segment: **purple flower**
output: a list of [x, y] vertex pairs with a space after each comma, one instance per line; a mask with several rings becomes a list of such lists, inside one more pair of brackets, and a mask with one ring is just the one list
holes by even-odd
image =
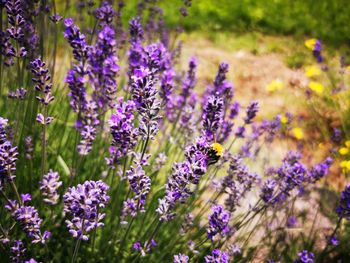
[[92, 85], [94, 90], [92, 96], [95, 102], [100, 109], [101, 107], [103, 112], [107, 110], [106, 106], [113, 107], [114, 101], [116, 99], [117, 85], [116, 78], [120, 68], [117, 63], [118, 59], [116, 55], [116, 42], [115, 33], [114, 29], [110, 26], [106, 25], [102, 29], [98, 34], [98, 37], [95, 45], [91, 49], [88, 56], [89, 68], [89, 73], [90, 81]]
[[282, 202], [290, 195], [293, 190], [301, 191], [303, 188], [303, 184], [309, 180], [308, 176], [308, 172], [303, 164], [299, 162], [301, 155], [297, 152], [289, 152], [282, 162], [282, 166], [272, 172], [276, 174], [276, 178], [268, 178], [263, 185], [260, 196], [266, 203], [274, 204], [277, 202]]
[[116, 106], [115, 107], [115, 111], [108, 122], [110, 127], [110, 131], [113, 139], [109, 151], [111, 156], [107, 160], [108, 165], [113, 166], [119, 162], [119, 159], [127, 155], [134, 147], [136, 143], [137, 131], [133, 124], [134, 118], [134, 111], [136, 108], [135, 103], [131, 100], [124, 102], [123, 98], [119, 98]]
[[214, 96], [210, 96], [206, 105], [203, 112], [203, 118], [202, 116], [203, 124], [203, 131], [205, 136], [211, 141], [215, 139], [215, 135], [223, 120], [223, 110], [224, 104], [223, 99]]
[[59, 195], [57, 191], [62, 184], [61, 180], [60, 182], [59, 180], [60, 178], [58, 172], [53, 172], [50, 168], [50, 170], [47, 174], [43, 176], [43, 178], [40, 182], [40, 189], [41, 193], [44, 198], [43, 201], [48, 204], [53, 205], [57, 204], [59, 197]]
[[295, 263], [313, 263], [314, 261], [314, 255], [313, 253], [306, 250], [304, 250], [298, 253], [298, 258], [293, 261]]
[[0, 118], [0, 189], [3, 187], [4, 183], [10, 181], [14, 180], [15, 176], [16, 168], [16, 162], [18, 158], [18, 154], [17, 147], [13, 147], [11, 142], [7, 139], [6, 128], [8, 121], [8, 120], [1, 117]]
[[65, 81], [68, 85], [70, 91], [68, 95], [71, 98], [70, 105], [73, 110], [78, 113], [82, 111], [84, 109], [87, 102], [85, 86], [84, 75], [79, 74], [76, 70], [69, 70], [66, 76]]
[[11, 262], [19, 263], [24, 261], [23, 260], [23, 259], [26, 249], [22, 241], [20, 240], [15, 240], [10, 248], [10, 256]]
[[96, 137], [97, 132], [96, 130], [97, 126], [99, 123], [97, 111], [97, 106], [95, 102], [90, 100], [86, 104], [83, 112], [81, 121], [82, 123], [82, 128], [78, 129], [80, 132], [81, 136], [81, 140], [77, 146], [79, 154], [83, 155], [87, 155], [91, 150], [92, 149], [92, 145]]
[[234, 103], [230, 105], [230, 112], [229, 117], [230, 119], [234, 119], [239, 113], [240, 108], [240, 104], [238, 102], [234, 102]]
[[235, 136], [239, 138], [244, 138], [245, 136], [245, 131], [246, 131], [244, 126], [240, 126], [236, 129]]
[[261, 193], [260, 196], [262, 200], [266, 203], [273, 203], [277, 200], [273, 199], [276, 197], [274, 195], [277, 184], [277, 183], [274, 179], [268, 178], [264, 183], [261, 189]]
[[56, 24], [58, 24], [63, 18], [64, 17], [57, 13], [53, 14], [55, 15], [49, 16], [49, 19]]
[[250, 172], [249, 171], [246, 165], [244, 165], [243, 160], [240, 156], [236, 156], [230, 159], [230, 165], [226, 175], [223, 179], [222, 186], [222, 190], [229, 196], [225, 200], [225, 208], [231, 212], [234, 212], [240, 204], [241, 201], [245, 196], [251, 189], [253, 185], [259, 181], [259, 177], [255, 174]]
[[87, 56], [88, 51], [90, 47], [88, 46], [86, 42], [85, 35], [81, 33], [80, 29], [76, 26], [75, 26], [73, 21], [72, 18], [66, 18], [64, 22], [65, 27], [64, 36], [66, 38], [73, 49], [73, 53], [74, 57], [77, 61], [82, 62]]
[[210, 255], [205, 256], [205, 262], [208, 263], [228, 263], [229, 261], [229, 255], [225, 252], [218, 249], [214, 249]]
[[340, 201], [338, 207], [336, 208], [336, 212], [340, 218], [344, 218], [350, 221], [350, 185], [349, 183], [341, 193], [340, 197]]
[[335, 235], [331, 235], [333, 236], [330, 236], [326, 239], [328, 239], [328, 243], [333, 246], [337, 246], [339, 245], [339, 241]]
[[112, 5], [110, 4], [106, 1], [107, 2], [103, 2], [100, 7], [95, 10], [94, 13], [95, 17], [104, 25], [107, 24], [111, 24], [113, 20], [113, 17], [116, 16], [116, 13], [113, 9]]
[[131, 169], [126, 172], [130, 187], [131, 191], [135, 193], [134, 199], [137, 204], [137, 210], [144, 212], [144, 207], [146, 199], [151, 187], [151, 180], [145, 173], [141, 165], [137, 165], [136, 169], [132, 166], [129, 168]]
[[288, 217], [287, 223], [287, 227], [290, 228], [294, 228], [296, 226], [297, 222], [297, 217], [293, 216], [289, 216], [291, 217]]
[[137, 251], [141, 251], [142, 247], [141, 242], [139, 241], [135, 242], [133, 245], [133, 249]]
[[75, 188], [74, 186], [69, 188], [63, 197], [64, 201], [64, 211], [70, 219], [66, 220], [67, 227], [74, 238], [78, 238], [85, 241], [89, 239], [88, 233], [96, 228], [104, 226], [105, 225], [101, 222], [105, 215], [105, 214], [100, 212], [106, 205], [110, 199], [107, 193], [109, 188], [108, 185], [101, 181], [86, 181], [82, 184], [78, 184]]
[[185, 77], [182, 84], [182, 89], [178, 99], [177, 100], [177, 106], [180, 108], [185, 105], [187, 98], [189, 97], [195, 86], [197, 81], [196, 76], [197, 65], [197, 61], [195, 57], [192, 57], [189, 62], [189, 68]]
[[[31, 62], [30, 63], [31, 72], [32, 72], [34, 76], [32, 79], [35, 84], [35, 89], [43, 94], [44, 97], [37, 97], [38, 100], [42, 103], [46, 105], [48, 105], [54, 98], [51, 94], [52, 85], [51, 81], [51, 77], [45, 62], [43, 62], [39, 57]], [[47, 96], [49, 94], [52, 96]]]
[[175, 163], [172, 169], [172, 173], [170, 177], [166, 186], [166, 196], [168, 201], [172, 204], [178, 201], [182, 203], [183, 202], [190, 196], [191, 192], [189, 188], [189, 184], [192, 177], [193, 177], [193, 173], [191, 165], [189, 162], [185, 161], [180, 163]]
[[174, 255], [174, 258], [173, 263], [188, 263], [189, 259], [189, 257], [187, 255], [183, 254], [179, 253], [181, 254]]
[[158, 131], [159, 125], [158, 121], [161, 118], [158, 114], [160, 110], [160, 102], [157, 96], [157, 90], [155, 86], [155, 81], [153, 73], [151, 75], [148, 71], [140, 70], [142, 77], [140, 78], [136, 76], [133, 80], [132, 87], [132, 97], [136, 105], [137, 111], [140, 113], [139, 120], [138, 134], [144, 139], [151, 138], [149, 139], [154, 139], [154, 137]]
[[312, 51], [313, 51], [313, 54], [315, 58], [316, 58], [318, 63], [320, 63], [324, 61], [324, 58], [322, 54], [322, 46], [321, 41], [317, 39]]
[[134, 74], [136, 69], [140, 67], [142, 65], [143, 61], [143, 53], [142, 44], [144, 32], [142, 26], [140, 22], [140, 18], [134, 18], [130, 21], [129, 25], [130, 41], [130, 48], [128, 52], [129, 62], [129, 81]]
[[339, 143], [341, 142], [342, 134], [341, 130], [337, 128], [333, 128], [332, 134], [331, 138], [334, 143]]
[[213, 237], [217, 235], [217, 234], [221, 234], [222, 236], [226, 235], [229, 230], [229, 226], [228, 226], [230, 218], [230, 213], [224, 209], [221, 205], [217, 205], [212, 208], [212, 213], [209, 217], [209, 226], [207, 229], [208, 238], [213, 239]]
[[232, 257], [242, 254], [241, 247], [237, 244], [233, 244], [229, 246], [229, 253]]
[[144, 257], [146, 254], [148, 252], [153, 248], [157, 246], [157, 244], [155, 240], [153, 239], [149, 241], [147, 241], [145, 242], [143, 247], [140, 241], [135, 242], [133, 245], [133, 249], [140, 252], [142, 257]]
[[27, 90], [23, 88], [19, 88], [14, 91], [9, 91], [8, 93], [8, 97], [12, 99], [24, 100], [27, 93]]
[[22, 195], [22, 201], [23, 205], [20, 205], [15, 201], [12, 200], [4, 207], [10, 211], [12, 216], [22, 229], [32, 240], [33, 245], [40, 242], [44, 244], [49, 237], [50, 233], [46, 231], [42, 234], [40, 228], [42, 220], [39, 216], [38, 211], [32, 206], [28, 206], [24, 204], [31, 200], [30, 194]]
[[256, 101], [252, 102], [251, 103], [247, 108], [246, 113], [246, 118], [245, 116], [244, 120], [246, 124], [250, 124], [252, 120], [256, 115], [259, 109], [259, 107], [258, 102], [254, 102]]
[[226, 63], [221, 63], [219, 66], [217, 74], [214, 81], [212, 85], [209, 85], [206, 89], [205, 94], [203, 98], [203, 104], [205, 105], [208, 101], [208, 97], [211, 96], [215, 96], [223, 98], [225, 101], [225, 110], [226, 112], [226, 107], [231, 100], [234, 94], [233, 85], [226, 79], [226, 75], [230, 66]]
[[207, 168], [210, 163], [210, 152], [211, 148], [204, 137], [199, 137], [194, 144], [189, 145], [186, 149], [185, 155], [186, 159], [185, 161], [178, 163], [174, 163], [171, 174], [167, 181], [165, 198], [159, 200], [159, 205], [156, 211], [160, 216], [160, 220], [168, 221], [172, 219], [175, 214], [171, 212], [177, 202], [184, 203], [186, 200], [192, 193], [190, 188], [191, 184], [198, 184], [201, 177], [207, 170]]
[[328, 157], [325, 161], [314, 166], [309, 173], [309, 175], [310, 181], [314, 183], [322, 178], [327, 174], [330, 167], [333, 161], [332, 158]]
[[129, 223], [125, 220], [128, 215], [129, 215], [132, 217], [136, 217], [138, 210], [137, 200], [136, 200], [133, 198], [129, 198], [123, 202], [123, 206], [121, 218], [122, 218], [121, 224], [125, 224]]

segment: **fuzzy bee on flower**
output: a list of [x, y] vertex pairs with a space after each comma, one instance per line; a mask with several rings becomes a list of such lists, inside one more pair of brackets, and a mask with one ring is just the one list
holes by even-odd
[[222, 156], [224, 151], [224, 147], [219, 143], [215, 142], [216, 143], [211, 144], [210, 148], [208, 152], [209, 160], [209, 164], [215, 164]]

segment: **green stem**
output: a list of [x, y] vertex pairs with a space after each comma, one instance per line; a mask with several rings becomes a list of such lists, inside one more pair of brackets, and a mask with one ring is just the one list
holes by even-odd
[[[46, 169], [46, 123], [42, 126], [42, 143], [41, 160], [41, 175], [42, 177], [45, 173]], [[44, 106], [44, 118], [45, 122], [46, 122], [47, 112], [47, 108], [48, 107]]]

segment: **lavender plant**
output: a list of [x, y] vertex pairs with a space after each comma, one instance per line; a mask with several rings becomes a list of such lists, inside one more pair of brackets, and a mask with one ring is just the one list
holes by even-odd
[[[155, 1], [139, 1], [136, 17], [130, 19], [127, 31], [122, 20], [125, 1], [94, 3], [90, 1], [77, 1], [77, 5], [41, 1], [37, 2], [8, 0], [0, 2], [0, 12], [6, 15], [6, 21], [0, 20], [2, 30], [0, 35], [1, 47], [0, 72], [10, 73], [0, 75], [0, 191], [1, 195], [0, 242], [1, 254], [6, 262], [234, 262], [328, 262], [336, 257], [335, 244], [341, 240], [343, 222], [349, 219], [349, 185], [342, 193], [336, 213], [338, 220], [325, 245], [317, 246], [313, 244], [315, 233], [306, 238], [302, 232], [295, 236], [283, 239], [300, 219], [293, 208], [298, 199], [308, 199], [322, 177], [326, 177], [334, 159], [328, 158], [314, 165], [304, 163], [301, 153], [285, 149], [286, 155], [275, 163], [266, 152], [273, 154], [273, 143], [284, 139], [285, 129], [289, 129], [289, 121], [283, 122], [281, 115], [261, 122], [258, 101], [244, 102], [236, 101], [233, 85], [228, 79], [229, 67], [227, 63], [220, 63], [211, 83], [201, 83], [197, 77], [198, 61], [193, 56], [188, 63], [188, 69], [183, 73], [179, 63], [181, 44], [164, 22], [164, 13]], [[323, 61], [320, 42], [313, 44], [313, 53], [319, 62]], [[190, 10], [191, 1], [184, 1], [179, 11], [185, 17]]]

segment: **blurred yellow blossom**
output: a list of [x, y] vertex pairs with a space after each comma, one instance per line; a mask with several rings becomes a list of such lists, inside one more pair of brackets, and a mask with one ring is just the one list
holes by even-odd
[[349, 72], [350, 70], [350, 66], [349, 64], [346, 68]]
[[292, 133], [294, 137], [298, 140], [302, 140], [304, 138], [304, 134], [302, 129], [300, 127], [296, 127], [292, 129]]
[[310, 78], [312, 77], [319, 76], [321, 75], [321, 71], [319, 67], [316, 65], [312, 65], [310, 66], [306, 66], [305, 69], [305, 75]]
[[339, 154], [344, 155], [348, 154], [349, 150], [349, 149], [345, 147], [341, 147], [339, 150]]
[[341, 169], [342, 168], [345, 168], [347, 164], [347, 161], [343, 160], [345, 161], [341, 161], [340, 164]]
[[346, 140], [348, 141], [345, 141], [345, 146], [349, 148], [350, 148], [350, 140]]
[[324, 87], [321, 83], [313, 81], [312, 80], [309, 84], [309, 88], [313, 91], [319, 94], [323, 93], [324, 89]]
[[325, 147], [324, 143], [319, 143], [318, 146], [320, 149], [324, 149]]
[[274, 79], [276, 80], [272, 80], [266, 87], [266, 90], [269, 92], [273, 92], [279, 90], [283, 88], [283, 84], [281, 80], [278, 79]]
[[350, 160], [345, 160], [340, 162], [340, 167], [347, 170], [350, 170]]
[[305, 41], [305, 46], [309, 49], [313, 50], [315, 45], [316, 45], [317, 39], [313, 38], [309, 39]]
[[288, 122], [288, 118], [284, 115], [282, 115], [280, 120], [282, 124], [287, 124]]

